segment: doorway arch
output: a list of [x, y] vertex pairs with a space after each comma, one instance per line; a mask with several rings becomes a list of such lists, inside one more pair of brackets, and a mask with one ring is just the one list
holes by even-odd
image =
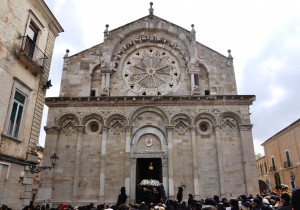
[[[142, 174], [137, 174], [138, 170], [139, 170], [138, 166], [139, 162], [144, 161], [144, 163], [150, 164], [151, 161], [153, 161], [152, 164], [156, 163], [156, 167], [160, 167], [157, 172], [162, 174], [155, 174], [158, 178], [163, 184], [166, 190], [168, 187], [168, 152], [167, 139], [165, 133], [161, 129], [154, 127], [143, 127], [135, 132], [132, 137], [130, 147], [130, 199], [131, 201], [135, 200], [136, 196], [136, 192], [137, 182], [140, 181]], [[156, 140], [160, 142], [160, 147], [152, 146], [150, 142], [146, 149], [138, 149], [138, 144], [142, 143], [146, 145], [148, 143], [142, 139], [146, 135], [153, 136]], [[168, 194], [168, 192], [165, 193]]]

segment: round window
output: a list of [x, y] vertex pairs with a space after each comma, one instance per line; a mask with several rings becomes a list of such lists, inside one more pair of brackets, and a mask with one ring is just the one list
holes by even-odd
[[210, 122], [205, 120], [201, 121], [200, 121], [198, 125], [198, 131], [202, 134], [206, 135], [210, 133], [211, 132], [212, 126]]
[[98, 121], [94, 120], [91, 120], [87, 122], [86, 125], [86, 132], [89, 133], [98, 133], [100, 128], [100, 123]]
[[99, 128], [99, 126], [97, 122], [94, 121], [90, 123], [90, 130], [93, 132], [97, 132]]

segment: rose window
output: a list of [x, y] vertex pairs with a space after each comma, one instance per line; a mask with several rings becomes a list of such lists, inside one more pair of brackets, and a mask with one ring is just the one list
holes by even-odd
[[168, 93], [174, 89], [177, 85], [180, 77], [180, 72], [177, 61], [173, 55], [166, 51], [161, 49], [155, 48], [146, 49], [138, 50], [131, 54], [125, 61], [123, 71], [123, 77], [130, 90], [139, 95], [164, 95]]

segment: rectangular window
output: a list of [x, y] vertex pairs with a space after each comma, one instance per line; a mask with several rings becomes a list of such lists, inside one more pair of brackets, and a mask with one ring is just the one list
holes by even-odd
[[90, 96], [95, 97], [96, 95], [96, 90], [91, 90]]
[[10, 114], [9, 123], [8, 127], [7, 134], [15, 138], [18, 138], [19, 133], [20, 129], [20, 126], [22, 118], [24, 107], [26, 97], [21, 93], [17, 90], [16, 89], [14, 96], [13, 103]]
[[33, 57], [36, 45], [39, 30], [38, 27], [32, 22], [31, 21], [28, 29], [27, 34], [28, 39], [26, 39], [25, 47], [26, 53], [30, 58], [34, 58]]
[[291, 162], [290, 158], [289, 151], [286, 151], [285, 153], [286, 155], [287, 167], [291, 167]]
[[14, 85], [13, 85], [11, 93], [9, 106], [7, 110], [7, 114], [5, 124], [5, 128], [3, 134], [13, 139], [20, 140], [21, 140], [25, 116], [26, 116], [26, 110], [28, 99], [30, 96], [30, 91], [33, 91], [29, 87], [17, 78], [14, 77]]
[[271, 160], [272, 160], [272, 171], [275, 171], [275, 160], [273, 156]]

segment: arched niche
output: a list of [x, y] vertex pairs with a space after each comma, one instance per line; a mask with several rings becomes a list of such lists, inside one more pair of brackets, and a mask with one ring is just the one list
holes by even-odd
[[145, 106], [138, 108], [130, 117], [129, 121], [129, 125], [133, 125], [134, 120], [141, 114], [144, 112], [152, 112], [156, 113], [162, 117], [164, 121], [165, 126], [166, 125], [169, 125], [169, 119], [167, 115], [164, 111], [164, 110], [161, 109], [157, 107], [153, 106]]

